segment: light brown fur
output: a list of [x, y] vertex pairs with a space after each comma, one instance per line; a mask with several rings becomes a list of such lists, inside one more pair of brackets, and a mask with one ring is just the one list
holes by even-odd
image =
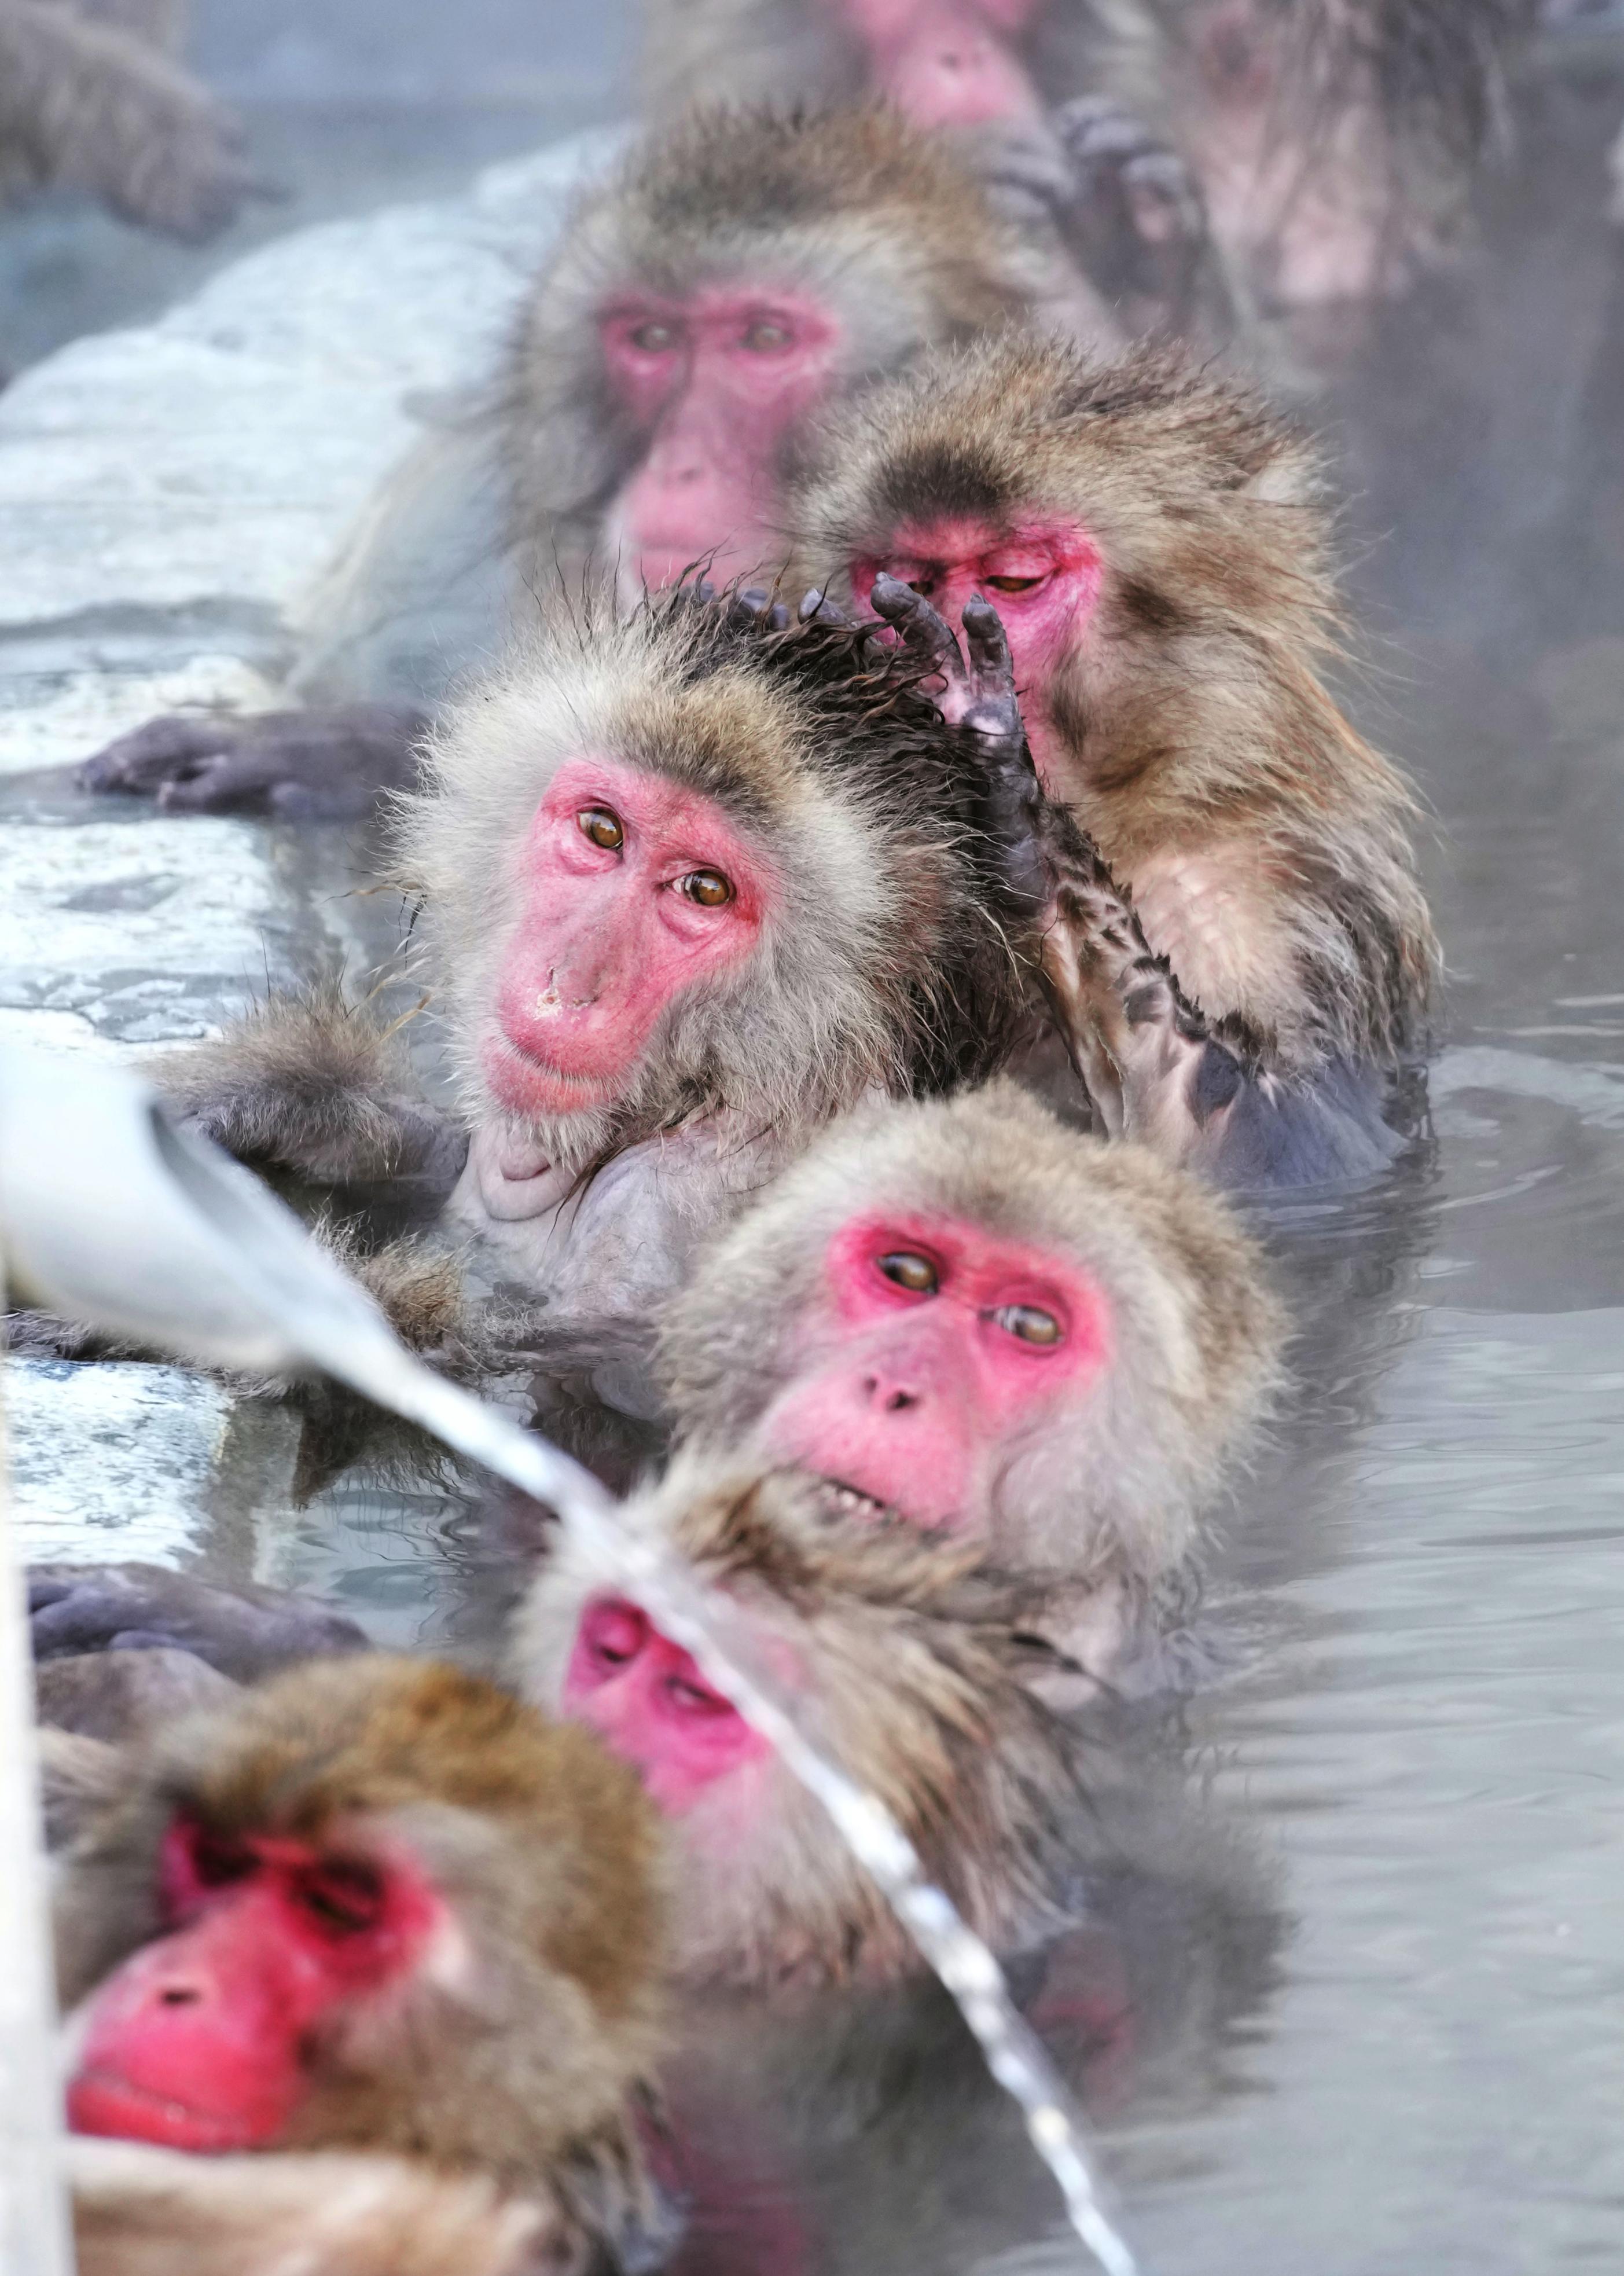
[[[128, 1756], [122, 1794], [79, 1835], [63, 1865], [57, 1896], [57, 1969], [64, 2005], [74, 2005], [159, 1928], [157, 1855], [165, 1828], [182, 1809], [222, 1840], [268, 1832], [353, 1854], [376, 1840], [405, 1842], [425, 1868], [456, 1918], [459, 1955], [427, 1970], [385, 2014], [350, 2015], [307, 2053], [308, 2088], [279, 2148], [394, 2154], [431, 2172], [477, 2176], [543, 2211], [562, 2236], [586, 2234], [601, 2206], [611, 2219], [644, 2194], [629, 2107], [661, 2049], [664, 1934], [659, 1833], [632, 1775], [578, 1726], [550, 1726], [504, 1694], [446, 1665], [366, 1655], [312, 1664], [155, 1737]], [[472, 2196], [450, 2208], [474, 2230], [492, 2205]]]
[[[801, 567], [830, 573], [861, 555], [884, 556], [900, 523], [960, 510], [1005, 526], [1032, 512], [1075, 519], [1104, 555], [1105, 580], [1095, 618], [1059, 671], [1048, 702], [1058, 754], [1051, 783], [1140, 905], [1152, 950], [1178, 950], [1177, 977], [1210, 1020], [1237, 1019], [1259, 1054], [1295, 1073], [1334, 1057], [1387, 1066], [1417, 1046], [1437, 952], [1410, 846], [1416, 809], [1399, 775], [1352, 729], [1323, 682], [1339, 627], [1317, 455], [1255, 397], [1155, 350], [1102, 366], [1064, 345], [1011, 335], [927, 363], [831, 425], [821, 471], [800, 497]], [[1225, 912], [1233, 897], [1252, 912], [1244, 935]]]
[[664, 1321], [659, 1369], [680, 1436], [715, 1449], [744, 1443], [785, 1382], [810, 1362], [804, 1324], [821, 1291], [827, 1246], [854, 1210], [954, 1219], [1045, 1252], [1081, 1270], [1104, 1294], [1112, 1352], [1103, 1376], [1059, 1416], [1046, 1419], [1008, 1447], [988, 1527], [997, 1556], [1015, 1567], [1056, 1570], [1097, 1589], [1117, 1584], [1142, 1598], [1192, 1552], [1201, 1512], [1246, 1453], [1277, 1379], [1283, 1315], [1268, 1288], [1260, 1253], [1223, 1204], [1140, 1147], [1111, 1148], [1066, 1127], [1011, 1082], [952, 1098], [858, 1117], [825, 1138], [708, 1251]]

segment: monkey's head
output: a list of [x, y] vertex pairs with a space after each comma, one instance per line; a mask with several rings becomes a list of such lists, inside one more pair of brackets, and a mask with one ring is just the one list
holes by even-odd
[[1250, 733], [1255, 718], [1297, 691], [1302, 660], [1323, 649], [1331, 605], [1315, 454], [1250, 392], [1210, 378], [1165, 348], [1102, 364], [1069, 344], [1012, 333], [932, 358], [833, 421], [795, 504], [804, 565], [836, 573], [861, 611], [882, 570], [914, 585], [955, 628], [966, 601], [979, 595], [997, 607], [1009, 640], [1035, 760], [1050, 787], [1070, 798], [1137, 790], [1152, 800], [1190, 744], [1192, 725], [1226, 711], [1235, 729], [1227, 780], [1211, 753], [1202, 788], [1212, 802], [1253, 789], [1260, 764], [1284, 764], [1285, 751], [1258, 753]]
[[[1042, 1592], [993, 1567], [980, 1546], [923, 1535], [907, 1526], [831, 1517], [808, 1480], [718, 1466], [683, 1454], [661, 1485], [627, 1505], [626, 1520], [679, 1550], [733, 1602], [757, 1657], [839, 1759], [898, 1815], [935, 1878], [982, 1932], [1005, 1943], [1046, 1918], [1045, 1893], [1065, 1803], [1076, 1791], [1065, 1735], [1028, 1682], [1051, 1657], [1027, 1630]], [[763, 1741], [575, 1539], [565, 1537], [521, 1609], [512, 1641], [517, 1680], [551, 1711], [582, 1719], [635, 1767], [672, 1826], [678, 1963], [687, 1976], [758, 1983], [888, 1972], [911, 1964], [911, 1947], [826, 1816]]]
[[1019, 1013], [1021, 979], [1008, 951], [998, 894], [979, 866], [973, 824], [979, 764], [969, 738], [944, 725], [903, 669], [864, 659], [859, 632], [813, 623], [776, 632], [748, 611], [677, 597], [644, 604], [630, 619], [557, 610], [501, 676], [467, 699], [436, 734], [429, 782], [405, 823], [405, 866], [423, 895], [471, 1117], [508, 1122], [517, 1177], [583, 1166], [603, 1149], [702, 1112], [729, 1114], [753, 1131], [814, 1125], [871, 1092], [939, 1088], [998, 1062]]
[[489, 1686], [436, 1664], [368, 1655], [304, 1665], [226, 1708], [186, 1720], [133, 1763], [126, 1793], [76, 1843], [58, 1884], [58, 1972], [75, 2052], [67, 2108], [74, 2128], [203, 2151], [359, 2147], [489, 2172], [519, 2187], [546, 2178], [563, 2158], [625, 2129], [627, 2098], [658, 2052], [664, 1926], [659, 1829], [633, 1777], [582, 1728], [554, 1725]]
[[988, 1538], [1004, 1562], [1150, 1588], [1189, 1551], [1201, 1507], [1251, 1438], [1276, 1378], [1283, 1323], [1258, 1249], [1221, 1201], [1137, 1145], [1108, 1146], [1068, 1128], [1012, 1082], [948, 1100], [875, 1110], [826, 1135], [702, 1256], [663, 1332], [662, 1372], [681, 1436], [713, 1445], [747, 1445], [823, 1478], [847, 1505], [888, 1510], [922, 1527]]
[[517, 535], [569, 523], [614, 566], [626, 602], [706, 561], [720, 580], [778, 567], [785, 557], [782, 479], [809, 418], [864, 380], [899, 367], [921, 346], [1010, 320], [1036, 290], [1034, 262], [947, 151], [878, 109], [809, 117], [708, 109], [636, 148], [613, 178], [586, 194], [524, 311], [508, 374]]

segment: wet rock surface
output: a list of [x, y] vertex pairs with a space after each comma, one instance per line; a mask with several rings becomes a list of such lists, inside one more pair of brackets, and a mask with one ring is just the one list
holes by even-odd
[[[352, 891], [365, 857], [352, 831], [294, 831], [252, 821], [169, 818], [142, 802], [86, 799], [73, 784], [72, 763], [156, 712], [196, 705], [266, 709], [294, 652], [300, 602], [374, 484], [417, 434], [412, 398], [477, 379], [519, 292], [548, 244], [573, 186], [614, 146], [599, 133], [489, 171], [463, 196], [298, 232], [241, 261], [153, 326], [81, 339], [24, 375], [0, 400], [0, 1040], [123, 1054], [201, 1037], [252, 993], [304, 972], [376, 960], [390, 917]], [[285, 1414], [238, 1427], [239, 1403], [222, 1386], [171, 1367], [27, 1361], [11, 1369], [9, 1396], [19, 1506], [34, 1558], [140, 1558], [292, 1580], [300, 1569], [285, 1503], [297, 1428]], [[244, 1428], [276, 1443], [252, 1485], [231, 1476]], [[388, 1527], [394, 1520], [380, 1501], [357, 1521]], [[311, 1520], [311, 1550], [332, 1531]]]

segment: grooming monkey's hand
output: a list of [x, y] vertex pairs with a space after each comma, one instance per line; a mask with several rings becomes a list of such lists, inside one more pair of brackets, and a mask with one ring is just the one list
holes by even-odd
[[1208, 216], [1200, 185], [1181, 156], [1111, 97], [1094, 95], [1063, 105], [1055, 117], [1054, 126], [1072, 166], [1076, 187], [1064, 224], [1096, 282], [1107, 291], [1142, 294], [1159, 304], [1172, 327], [1182, 330], [1189, 315], [1210, 244]]
[[77, 777], [81, 788], [92, 793], [148, 797], [167, 812], [199, 814], [250, 813], [292, 820], [360, 818], [371, 811], [380, 793], [409, 785], [415, 774], [414, 747], [427, 723], [423, 714], [407, 707], [363, 704], [325, 710], [289, 710], [245, 717], [195, 713], [163, 716], [119, 738], [81, 764]]
[[943, 684], [932, 699], [946, 719], [975, 732], [988, 771], [983, 828], [996, 854], [999, 880], [1013, 900], [1039, 920], [1051, 899], [1053, 880], [1044, 847], [1051, 812], [1034, 768], [1021, 716], [1010, 650], [998, 611], [983, 597], [973, 598], [963, 610], [964, 650], [945, 622], [923, 596], [893, 577], [882, 575], [872, 588], [871, 605], [899, 635], [905, 651]]

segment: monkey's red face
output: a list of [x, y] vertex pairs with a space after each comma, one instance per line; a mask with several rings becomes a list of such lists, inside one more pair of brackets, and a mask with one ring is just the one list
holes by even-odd
[[1038, 0], [835, 0], [835, 6], [869, 56], [870, 85], [914, 122], [924, 126], [967, 125], [990, 122], [1036, 121], [1043, 110], [1013, 43], [1036, 11]]
[[306, 2050], [313, 2034], [347, 2013], [404, 1990], [450, 1912], [427, 1877], [408, 1855], [325, 1849], [301, 1841], [260, 1837], [226, 1843], [181, 1817], [164, 1838], [161, 1892], [171, 1930], [124, 1961], [90, 1999], [66, 2108], [75, 2131], [149, 2141], [198, 2152], [249, 2150], [273, 2143], [287, 2128], [307, 2089]]
[[662, 776], [614, 759], [581, 757], [561, 766], [541, 802], [519, 861], [524, 907], [505, 956], [482, 1058], [487, 1080], [498, 1103], [515, 1114], [565, 1115], [610, 1104], [624, 1094], [663, 1013], [693, 989], [734, 968], [753, 952], [775, 897], [775, 882], [763, 858], [715, 802]]
[[1006, 532], [965, 518], [899, 526], [886, 552], [858, 558], [852, 565], [853, 592], [864, 602], [882, 571], [914, 586], [957, 631], [966, 602], [982, 596], [996, 606], [1007, 635], [1034, 759], [1043, 772], [1051, 735], [1046, 713], [1045, 694], [1060, 664], [1082, 641], [1098, 603], [1104, 573], [1102, 556], [1087, 532], [1077, 527], [1036, 520]]
[[841, 1229], [826, 1255], [823, 1299], [810, 1320], [797, 1375], [763, 1417], [758, 1434], [767, 1450], [927, 1527], [984, 1527], [1003, 1461], [1023, 1431], [1084, 1389], [1109, 1362], [1111, 1326], [1104, 1295], [1081, 1271], [1057, 1257], [956, 1220], [869, 1216]]
[[770, 1757], [771, 1747], [704, 1679], [689, 1654], [661, 1634], [639, 1607], [625, 1598], [609, 1597], [589, 1602], [582, 1615], [565, 1676], [562, 1702], [565, 1712], [595, 1729], [612, 1750], [636, 1767], [652, 1802], [669, 1816], [682, 1816], [724, 1779], [731, 1779], [745, 1807]]
[[828, 397], [836, 377], [843, 330], [835, 315], [804, 294], [717, 286], [679, 300], [650, 295], [618, 302], [600, 321], [609, 388], [634, 428], [649, 439], [646, 453], [609, 512], [607, 539], [619, 552], [623, 579], [632, 589], [664, 587], [703, 558], [721, 581], [781, 560], [785, 550], [778, 513], [779, 460], [787, 436]]

